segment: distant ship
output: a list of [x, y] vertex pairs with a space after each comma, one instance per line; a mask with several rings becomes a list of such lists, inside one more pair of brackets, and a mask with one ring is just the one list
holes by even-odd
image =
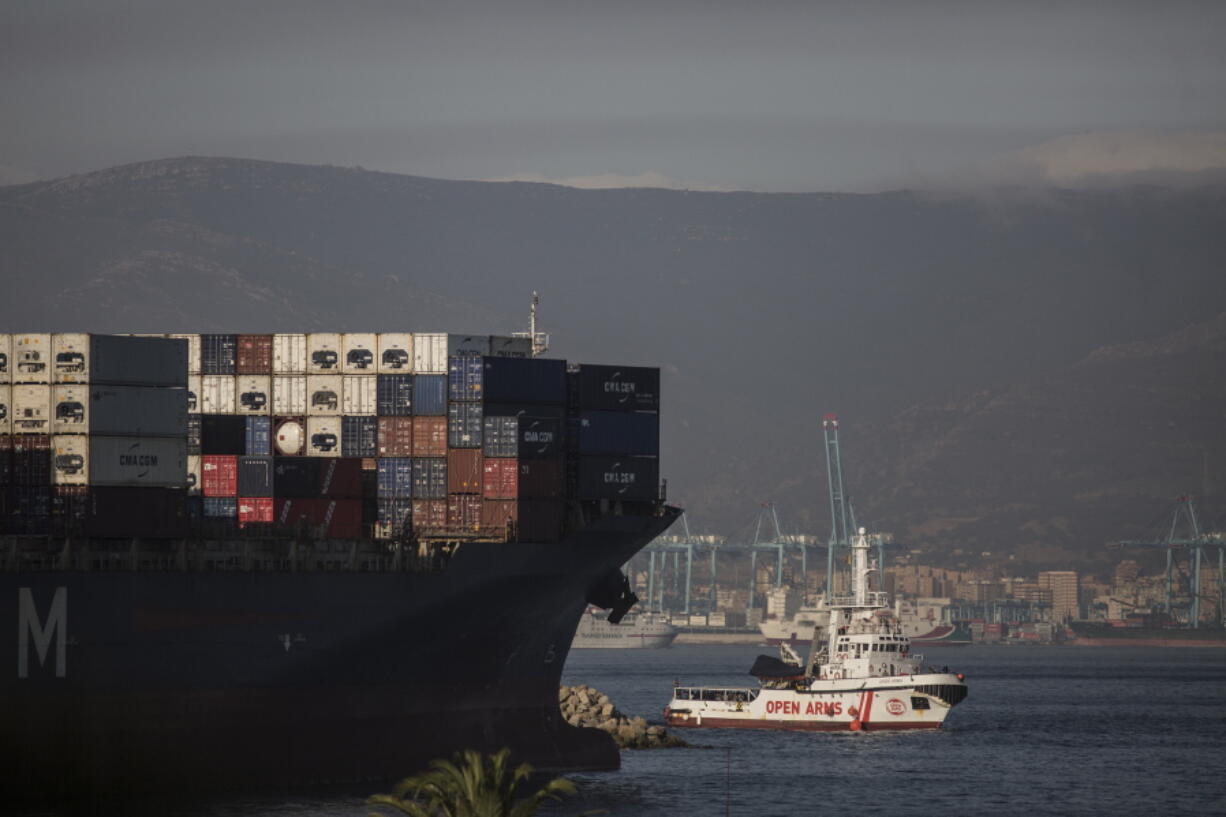
[[[795, 647], [808, 647], [815, 627], [826, 627], [829, 621], [829, 613], [823, 598], [819, 596], [817, 603], [799, 608], [793, 617], [787, 619], [773, 618], [763, 620], [758, 627], [770, 645], [786, 644]], [[922, 647], [947, 646], [965, 646], [971, 643], [971, 634], [964, 626], [954, 623], [938, 623], [918, 615], [914, 609], [902, 602], [895, 604], [894, 615], [913, 646]]]
[[1226, 648], [1226, 630], [1219, 627], [1188, 628], [1155, 615], [1151, 616], [1137, 616], [1119, 621], [1074, 621], [1069, 623], [1068, 629], [1071, 633], [1071, 644], [1079, 646], [1106, 646], [1213, 647]]
[[619, 624], [613, 624], [608, 621], [606, 612], [590, 609], [581, 619], [575, 637], [571, 645], [572, 649], [595, 648], [664, 648], [670, 646], [677, 634], [677, 630], [662, 617], [647, 613], [626, 615]]

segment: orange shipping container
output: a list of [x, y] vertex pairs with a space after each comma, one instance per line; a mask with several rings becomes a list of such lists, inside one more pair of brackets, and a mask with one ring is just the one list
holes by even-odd
[[440, 457], [447, 456], [447, 417], [418, 416], [413, 418], [412, 430], [413, 448], [411, 456], [424, 457]]
[[447, 452], [448, 462], [447, 466], [448, 494], [472, 494], [481, 495], [483, 487], [483, 457], [480, 449], [452, 449]]
[[414, 418], [397, 416], [378, 417], [377, 426], [377, 449], [380, 457], [408, 457], [413, 455], [414, 446], [415, 428]]

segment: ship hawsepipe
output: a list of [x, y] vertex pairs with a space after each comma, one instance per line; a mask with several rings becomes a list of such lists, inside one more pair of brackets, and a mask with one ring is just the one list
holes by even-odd
[[[254, 789], [331, 782], [396, 780], [455, 750], [512, 748], [515, 758], [549, 770], [617, 769], [619, 754], [608, 734], [569, 726], [561, 717], [556, 696], [561, 674], [580, 615], [589, 602], [623, 609], [633, 602], [619, 567], [676, 519], [679, 509], [647, 503], [595, 518], [557, 543], [465, 542], [421, 565], [384, 570], [207, 570], [185, 565], [150, 570], [115, 553], [109, 570], [89, 561], [90, 543], [76, 542], [76, 569], [0, 571], [0, 630], [9, 644], [10, 670], [0, 676], [0, 800], [50, 792], [108, 794], [189, 787], [217, 790]], [[20, 543], [10, 538], [4, 550], [13, 554]]]

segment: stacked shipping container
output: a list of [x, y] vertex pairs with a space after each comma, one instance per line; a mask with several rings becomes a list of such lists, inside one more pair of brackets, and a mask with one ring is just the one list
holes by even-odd
[[[20, 508], [12, 517], [39, 518], [32, 510], [53, 505], [49, 485], [110, 487], [103, 470], [90, 480], [89, 457], [141, 461], [144, 455], [129, 442], [138, 438], [146, 446], [177, 442], [186, 459], [177, 476], [147, 468], [131, 479], [188, 486], [187, 514], [213, 533], [259, 534], [263, 528], [298, 529], [312, 536], [336, 538], [466, 535], [551, 541], [562, 534], [566, 500], [654, 500], [658, 478], [658, 371], [581, 366], [568, 374], [564, 361], [532, 358], [529, 339], [463, 335], [392, 333], [178, 335], [176, 384], [139, 377], [140, 364], [123, 365], [149, 338], [124, 338], [126, 354], [98, 354], [87, 335], [0, 335], [0, 510]], [[41, 487], [42, 492], [8, 491], [9, 487]]]
[[[154, 338], [95, 335], [80, 333], [0, 334], [0, 533], [27, 535], [87, 535], [97, 537], [177, 537], [185, 532], [182, 495], [186, 471], [186, 344]], [[130, 513], [133, 506], [143, 509], [140, 515]]]

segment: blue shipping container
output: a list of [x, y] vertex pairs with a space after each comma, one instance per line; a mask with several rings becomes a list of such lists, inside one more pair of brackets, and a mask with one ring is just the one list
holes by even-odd
[[660, 374], [658, 368], [582, 364], [575, 373], [570, 375], [574, 382], [578, 408], [582, 410], [638, 411], [656, 411], [659, 407]]
[[468, 402], [453, 402], [448, 405], [448, 447], [453, 448], [482, 448], [483, 413], [481, 404]]
[[377, 416], [408, 416], [412, 415], [413, 375], [384, 375], [377, 375]]
[[445, 416], [447, 412], [447, 375], [414, 375], [413, 390], [413, 414], [417, 416]]
[[473, 401], [482, 399], [483, 363], [483, 357], [475, 355], [449, 356], [448, 388], [450, 399], [454, 401]]
[[563, 422], [557, 419], [525, 416], [513, 417], [495, 417], [485, 416], [483, 426], [483, 452], [486, 457], [514, 457], [522, 459], [557, 459], [563, 455]]
[[377, 418], [372, 416], [346, 416], [342, 418], [341, 453], [343, 457], [375, 457], [377, 453]]
[[237, 498], [233, 497], [203, 497], [203, 509], [205, 517], [214, 518], [237, 518]]
[[377, 492], [380, 499], [387, 498], [412, 498], [413, 478], [413, 458], [400, 457], [398, 458], [379, 458], [377, 464]]
[[272, 438], [271, 417], [259, 416], [246, 417], [245, 446], [247, 455], [256, 456], [267, 456], [272, 454], [271, 443]]
[[447, 495], [447, 458], [417, 457], [412, 460], [413, 483], [412, 494], [415, 499], [445, 499]]
[[411, 529], [412, 500], [405, 498], [388, 498], [380, 497], [377, 502], [377, 517], [379, 524], [385, 528], [385, 533], [392, 536], [397, 536], [407, 532]]
[[203, 334], [201, 338], [201, 370], [203, 375], [232, 375], [236, 373], [237, 336], [232, 334]]
[[657, 499], [659, 492], [659, 475], [658, 460], [653, 457], [621, 457], [594, 456], [579, 458], [577, 465], [578, 498], [586, 500], [606, 499], [615, 500], [635, 500], [644, 501]]
[[524, 359], [485, 357], [483, 362], [482, 399], [487, 402], [498, 403], [538, 403], [563, 404], [566, 398], [566, 361], [538, 358]]
[[655, 456], [659, 451], [659, 414], [612, 411], [587, 411], [571, 422], [578, 426], [571, 439], [577, 439], [577, 448], [580, 454], [644, 455]]

